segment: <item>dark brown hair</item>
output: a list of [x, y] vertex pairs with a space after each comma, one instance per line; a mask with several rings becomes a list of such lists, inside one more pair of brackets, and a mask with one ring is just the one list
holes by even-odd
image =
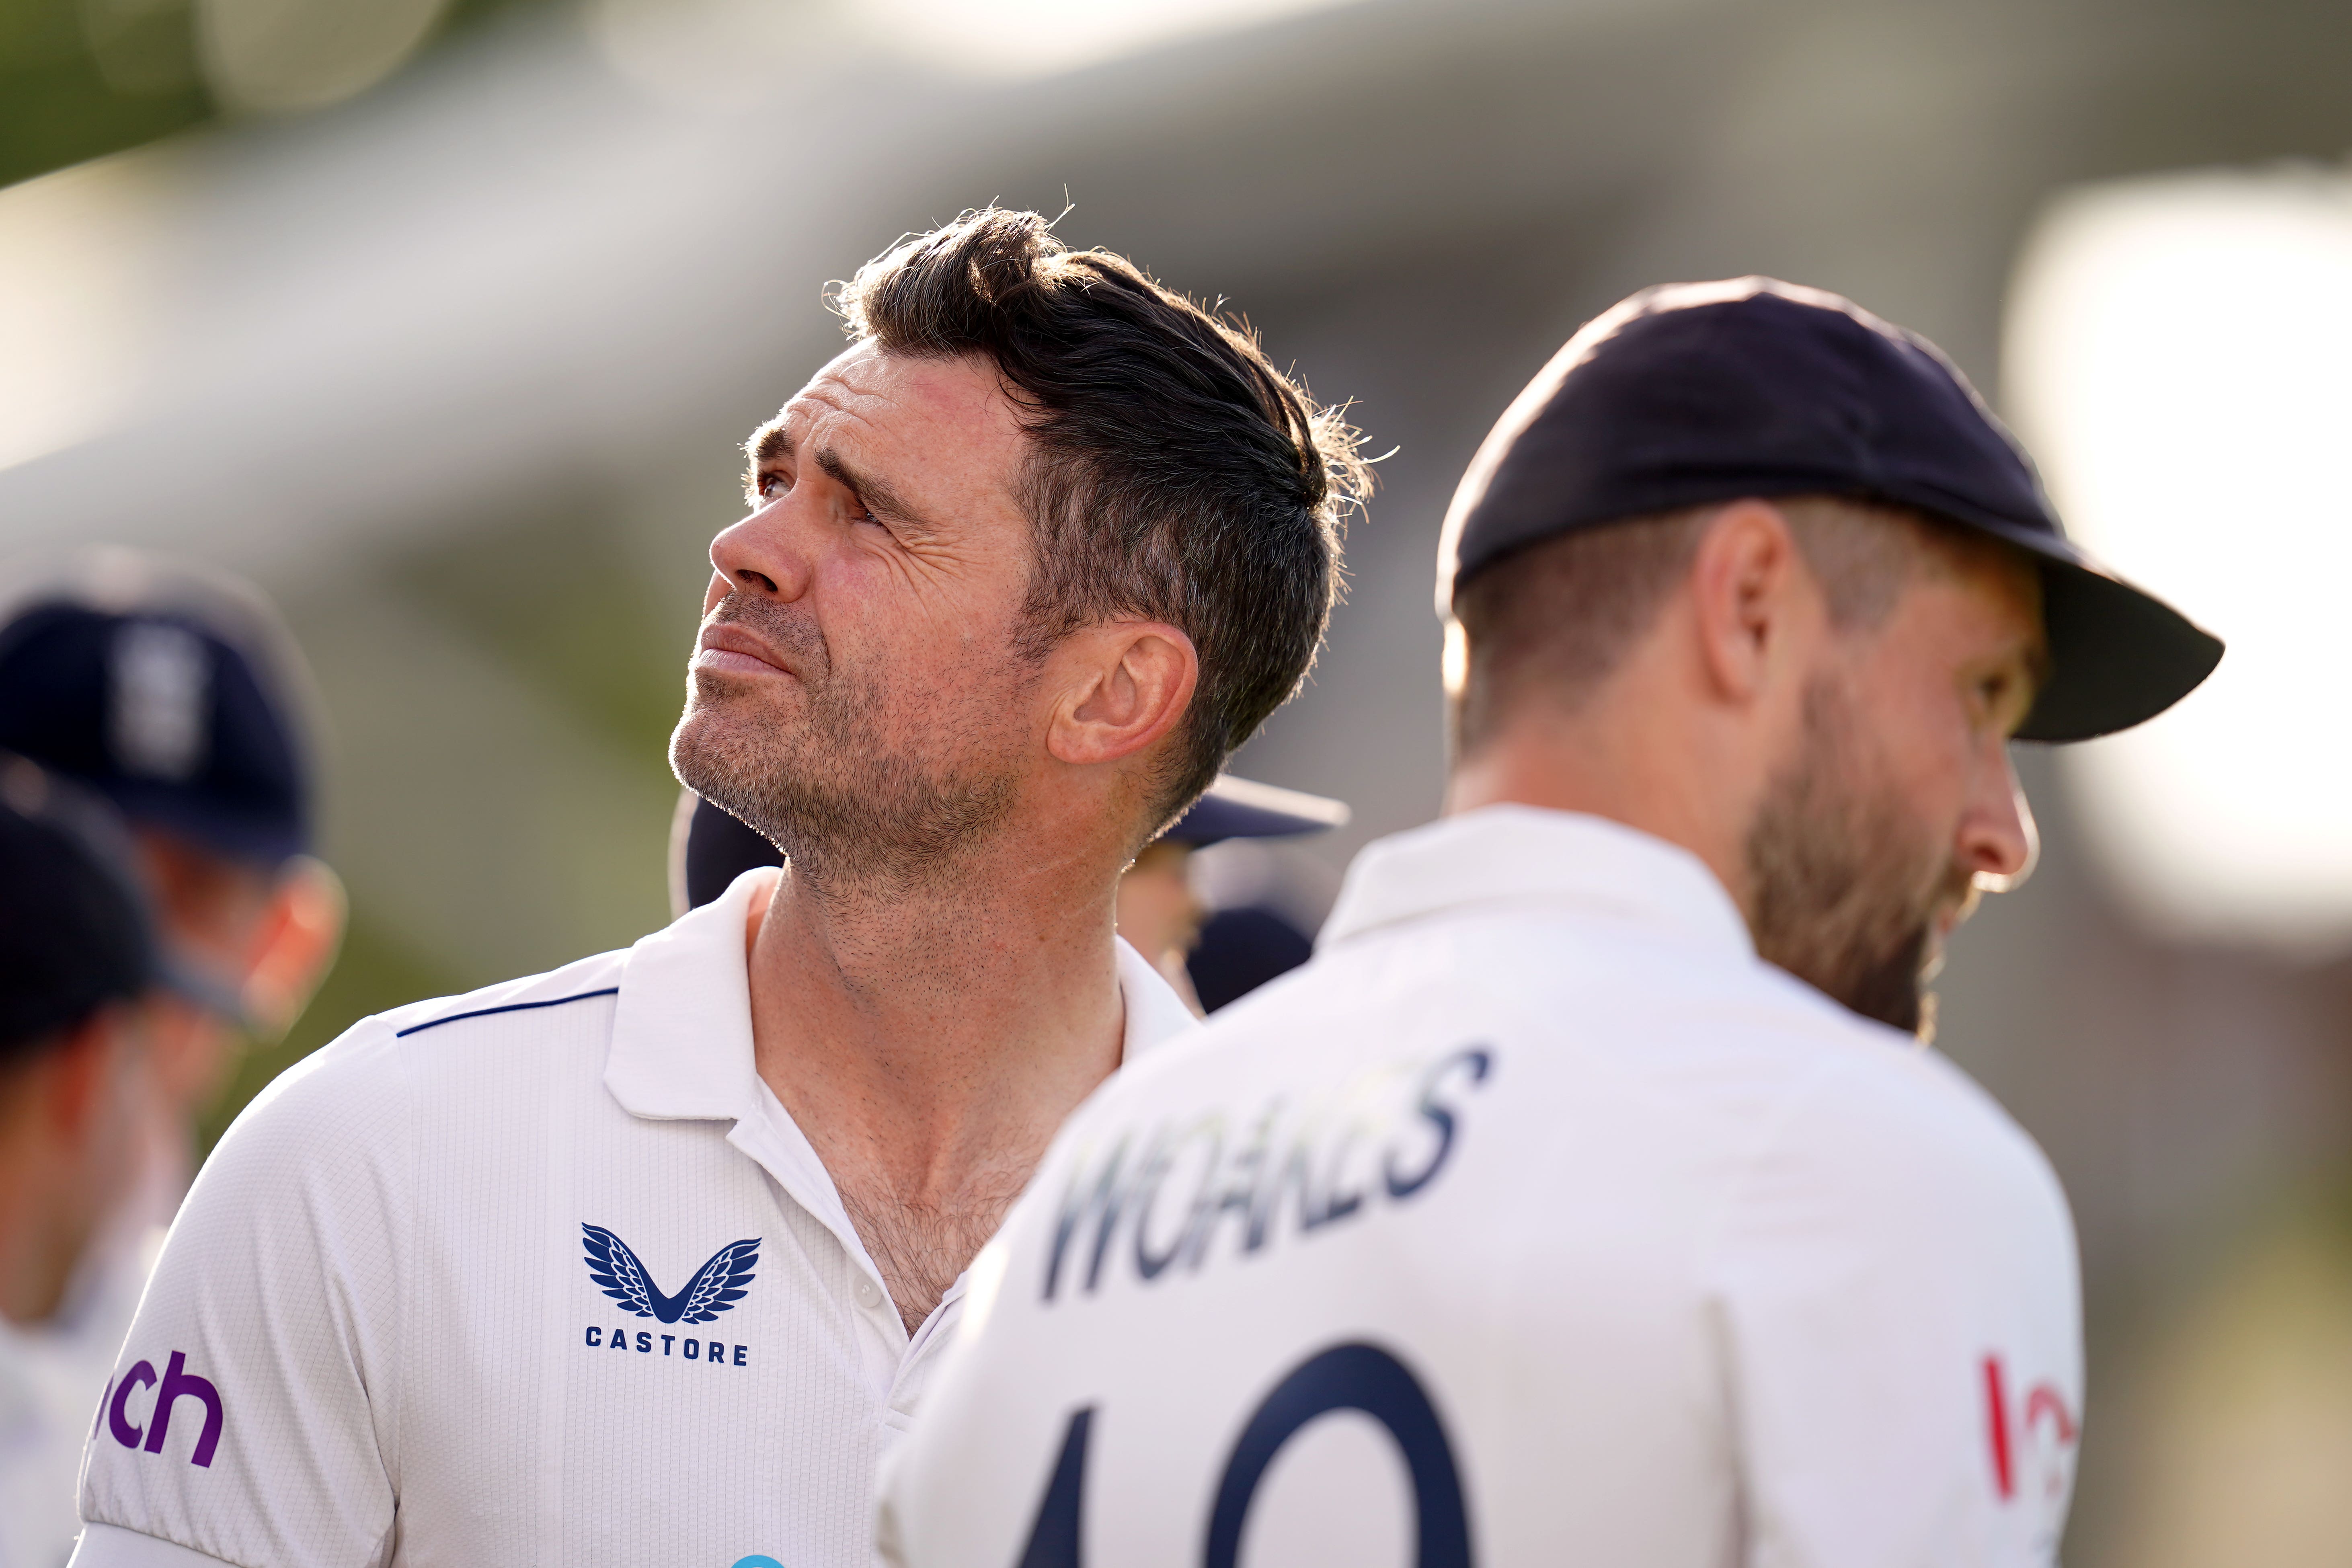
[[1199, 683], [1154, 806], [1153, 832], [1208, 786], [1224, 762], [1305, 679], [1339, 589], [1342, 518], [1368, 487], [1354, 430], [1270, 364], [1245, 326], [1203, 310], [1107, 251], [1068, 251], [1039, 214], [987, 209], [904, 242], [866, 265], [835, 298], [851, 333], [889, 352], [926, 357], [984, 356], [996, 365], [1034, 444], [1020, 494], [1033, 523], [1035, 558], [1024, 608], [1034, 656], [1077, 627], [1128, 615], [1165, 620], [1187, 633], [1199, 653]]

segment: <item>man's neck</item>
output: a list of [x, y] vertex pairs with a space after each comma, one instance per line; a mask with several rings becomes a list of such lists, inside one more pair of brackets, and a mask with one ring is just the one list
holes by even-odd
[[19, 1328], [35, 1328], [54, 1317], [61, 1305], [85, 1237], [68, 1213], [74, 1206], [72, 1194], [59, 1190], [58, 1177], [72, 1152], [58, 1148], [0, 1105], [0, 1318]]
[[746, 932], [756, 1068], [815, 1148], [910, 1331], [923, 1321], [995, 1227], [1066, 1115], [1119, 1064], [1124, 1019], [1113, 936], [1114, 879], [1097, 871], [1093, 887], [1071, 861], [970, 868], [912, 894], [812, 887], [786, 869]]
[[1744, 836], [1736, 826], [1747, 819], [1751, 784], [1738, 760], [1686, 734], [1645, 732], [1637, 721], [1614, 723], [1605, 713], [1580, 722], [1525, 722], [1454, 765], [1443, 809], [1450, 816], [1492, 805], [1517, 804], [1606, 817], [1685, 848], [1706, 864], [1743, 911], [1747, 909], [1748, 881]]

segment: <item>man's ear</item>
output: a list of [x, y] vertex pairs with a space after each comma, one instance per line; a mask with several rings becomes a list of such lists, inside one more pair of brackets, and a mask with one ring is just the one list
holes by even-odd
[[345, 927], [348, 905], [342, 883], [331, 868], [314, 858], [298, 857], [281, 868], [259, 931], [243, 991], [248, 1018], [264, 1037], [276, 1038], [290, 1027], [315, 993], [337, 954]]
[[1061, 762], [1087, 766], [1115, 761], [1149, 748], [1180, 722], [1188, 709], [1198, 681], [1198, 657], [1189, 636], [1165, 622], [1124, 622], [1072, 632], [1056, 646], [1051, 664], [1062, 694], [1055, 706], [1046, 738], [1049, 752]]
[[1726, 506], [1706, 526], [1696, 549], [1690, 578], [1704, 667], [1719, 698], [1743, 705], [1761, 694], [1789, 661], [1804, 623], [1822, 615], [1819, 596], [1787, 519], [1778, 508], [1759, 500], [1743, 500]]

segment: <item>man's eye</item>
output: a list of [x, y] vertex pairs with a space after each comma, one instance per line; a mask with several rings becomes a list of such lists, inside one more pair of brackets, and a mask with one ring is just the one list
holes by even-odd
[[1979, 684], [1979, 696], [1983, 710], [1988, 717], [2012, 730], [2023, 721], [2028, 706], [2026, 683], [2012, 673], [1989, 677]]

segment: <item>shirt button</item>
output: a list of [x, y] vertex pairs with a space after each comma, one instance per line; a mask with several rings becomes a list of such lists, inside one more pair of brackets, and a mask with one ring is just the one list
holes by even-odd
[[855, 1296], [860, 1306], [869, 1310], [879, 1307], [882, 1301], [882, 1292], [866, 1276], [859, 1275], [856, 1280]]

